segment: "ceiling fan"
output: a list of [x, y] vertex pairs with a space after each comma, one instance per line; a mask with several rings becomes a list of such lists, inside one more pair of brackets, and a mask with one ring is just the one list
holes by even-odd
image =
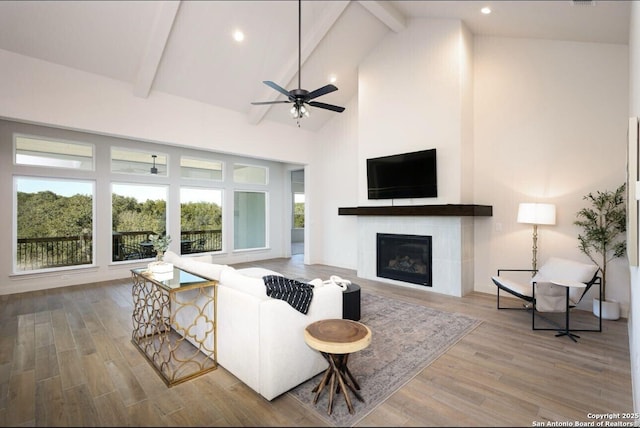
[[301, 88], [301, 7], [301, 0], [299, 0], [299, 10], [298, 17], [299, 21], [298, 36], [298, 88], [288, 91], [272, 81], [262, 81], [267, 85], [286, 96], [288, 100], [256, 102], [250, 104], [257, 105], [288, 103], [293, 103], [290, 113], [294, 119], [298, 120], [298, 127], [300, 126], [299, 119], [309, 116], [309, 111], [304, 104], [311, 106], [329, 110], [341, 113], [346, 109], [343, 107], [311, 100], [321, 96], [339, 90], [335, 85], [329, 84], [310, 92]]

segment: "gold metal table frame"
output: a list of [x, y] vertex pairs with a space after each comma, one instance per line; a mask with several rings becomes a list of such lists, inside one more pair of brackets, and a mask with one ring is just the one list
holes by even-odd
[[[217, 352], [216, 348], [217, 334], [217, 281], [206, 279], [178, 268], [166, 274], [155, 274], [146, 269], [131, 269], [133, 282], [132, 290], [133, 304], [132, 322], [133, 326], [132, 342], [147, 359], [169, 387], [194, 378], [217, 368]], [[180, 313], [191, 322], [187, 325], [181, 325], [178, 321]]]

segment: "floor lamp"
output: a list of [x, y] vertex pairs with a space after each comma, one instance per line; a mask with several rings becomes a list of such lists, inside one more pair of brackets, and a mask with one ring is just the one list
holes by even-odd
[[532, 266], [534, 275], [537, 270], [537, 225], [555, 225], [556, 221], [556, 208], [554, 204], [532, 203], [520, 203], [519, 205], [517, 223], [532, 224], [533, 226]]

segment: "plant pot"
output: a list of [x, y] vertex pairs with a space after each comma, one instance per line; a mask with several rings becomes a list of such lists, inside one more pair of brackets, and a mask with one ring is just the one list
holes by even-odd
[[174, 267], [172, 263], [169, 263], [161, 261], [155, 261], [157, 262], [152, 262], [148, 264], [148, 268], [152, 273], [157, 274], [163, 274], [173, 272]]
[[[620, 307], [619, 302], [612, 300], [606, 300], [602, 302], [602, 319], [612, 320], [616, 320], [620, 318]], [[600, 303], [599, 299], [595, 298], [593, 300], [593, 312], [596, 317], [600, 317]]]

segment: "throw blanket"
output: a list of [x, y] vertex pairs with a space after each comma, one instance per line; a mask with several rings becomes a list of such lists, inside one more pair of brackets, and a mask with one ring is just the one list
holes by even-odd
[[313, 297], [313, 285], [295, 280], [286, 278], [278, 275], [269, 275], [262, 277], [266, 287], [266, 292], [267, 296], [285, 301], [294, 308], [303, 314], [307, 314], [310, 305]]

